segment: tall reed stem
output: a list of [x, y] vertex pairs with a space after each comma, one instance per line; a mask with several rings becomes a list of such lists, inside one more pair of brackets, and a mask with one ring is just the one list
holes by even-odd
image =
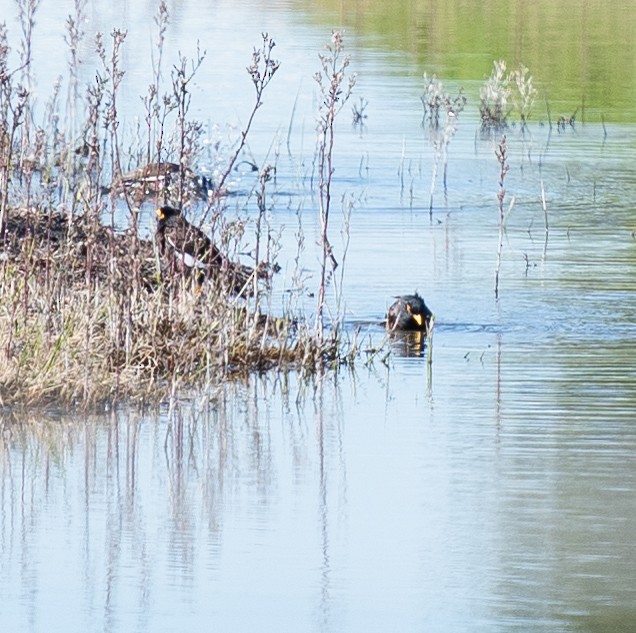
[[510, 166], [507, 163], [507, 153], [506, 136], [503, 135], [498, 146], [495, 151], [496, 156], [500, 166], [499, 179], [499, 190], [497, 195], [498, 199], [499, 217], [499, 235], [497, 251], [497, 259], [495, 275], [495, 289], [494, 287], [495, 298], [499, 297], [499, 285], [501, 261], [501, 256], [503, 244], [504, 228], [504, 202], [506, 191], [504, 184], [506, 175]]
[[265, 31], [262, 35], [262, 44], [260, 49], [254, 48], [251, 63], [247, 68], [255, 89], [255, 100], [245, 126], [240, 135], [238, 144], [219, 180], [216, 186], [217, 195], [213, 197], [202, 217], [201, 222], [205, 221], [210, 212], [214, 203], [224, 191], [224, 186], [246, 144], [248, 135], [258, 110], [263, 104], [263, 96], [264, 92], [280, 65], [280, 61], [273, 58], [273, 50], [276, 45], [274, 40]]
[[[332, 34], [331, 44], [326, 47], [328, 53], [320, 55], [321, 71], [316, 73], [314, 77], [319, 87], [321, 95], [321, 103], [318, 113], [318, 140], [317, 157], [319, 192], [319, 211], [321, 226], [321, 244], [322, 250], [320, 283], [318, 294], [315, 327], [318, 338], [323, 338], [326, 287], [329, 276], [338, 265], [329, 238], [329, 218], [331, 207], [331, 189], [334, 170], [333, 163], [333, 152], [335, 136], [335, 123], [336, 117], [350, 97], [356, 78], [355, 74], [351, 75], [343, 92], [343, 85], [350, 60], [348, 55], [343, 56], [344, 47], [342, 34], [335, 30]], [[327, 272], [329, 263], [332, 271]]]

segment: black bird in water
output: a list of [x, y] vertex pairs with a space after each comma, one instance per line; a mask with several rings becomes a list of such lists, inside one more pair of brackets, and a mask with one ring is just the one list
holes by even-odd
[[395, 301], [389, 308], [386, 319], [386, 326], [389, 331], [415, 331], [426, 332], [430, 326], [431, 319], [433, 314], [426, 305], [423, 299], [419, 294], [397, 296]]
[[[234, 292], [239, 292], [246, 288], [249, 280], [255, 272], [252, 268], [231, 261], [225, 256], [220, 251], [205, 233], [184, 218], [180, 209], [169, 206], [162, 206], [156, 210], [157, 222], [155, 236], [162, 256], [171, 256], [172, 262], [172, 269], [184, 273], [194, 273], [197, 281], [200, 285], [205, 278], [222, 276], [227, 281]], [[268, 277], [260, 270], [256, 273], [260, 277]]]

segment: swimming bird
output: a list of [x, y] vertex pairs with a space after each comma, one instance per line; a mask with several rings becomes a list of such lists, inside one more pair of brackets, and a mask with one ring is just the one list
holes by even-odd
[[389, 331], [427, 331], [431, 321], [433, 314], [426, 305], [422, 297], [417, 293], [410, 295], [405, 295], [396, 297], [396, 301], [390, 306], [386, 318], [386, 326]]

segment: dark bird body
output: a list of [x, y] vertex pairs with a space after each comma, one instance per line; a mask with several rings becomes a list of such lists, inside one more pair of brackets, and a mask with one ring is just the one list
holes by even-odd
[[222, 254], [206, 234], [197, 227], [188, 222], [183, 216], [180, 209], [168, 206], [164, 206], [157, 209], [157, 226], [156, 233], [161, 254], [166, 254], [170, 248], [187, 268], [195, 268], [201, 270], [214, 266], [220, 267], [223, 260]]
[[232, 262], [225, 256], [220, 251], [207, 235], [197, 227], [187, 221], [183, 216], [180, 209], [168, 206], [162, 206], [156, 210], [157, 217], [156, 238], [161, 257], [171, 259], [170, 269], [184, 273], [193, 273], [199, 285], [207, 278], [214, 278], [226, 283], [234, 292], [249, 291], [248, 283], [255, 273], [259, 277], [267, 277], [267, 274], [238, 263]]
[[386, 319], [386, 326], [389, 331], [427, 331], [433, 314], [426, 305], [423, 299], [419, 294], [397, 296], [395, 301], [389, 308]]

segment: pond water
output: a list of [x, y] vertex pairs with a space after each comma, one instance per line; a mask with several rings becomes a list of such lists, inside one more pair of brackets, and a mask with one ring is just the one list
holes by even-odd
[[[468, 50], [448, 51], [439, 38], [470, 31], [473, 22], [429, 8], [435, 26], [414, 17], [408, 30], [386, 18], [377, 4], [305, 7], [294, 2], [242, 3], [220, 0], [212, 4], [174, 3], [165, 55], [194, 54], [197, 38], [208, 52], [193, 93], [192, 114], [211, 125], [210, 139], [233, 135], [249, 114], [252, 86], [244, 70], [263, 30], [275, 37], [280, 65], [250, 135], [250, 159], [277, 164], [269, 199], [271, 230], [280, 231], [280, 266], [271, 309], [283, 310], [293, 286], [298, 231], [305, 235], [300, 264], [308, 291], [318, 287], [318, 225], [312, 186], [316, 89], [312, 77], [333, 26], [347, 25], [345, 44], [358, 79], [351, 105], [366, 98], [364, 126], [353, 126], [350, 104], [342, 110], [336, 136], [332, 241], [344, 274], [339, 284], [347, 336], [358, 336], [363, 348], [377, 348], [385, 338], [381, 322], [394, 294], [420, 291], [437, 316], [432, 344], [422, 352], [398, 341], [367, 365], [362, 357], [354, 369], [303, 381], [293, 374], [254, 376], [245, 383], [221, 385], [216, 393], [195, 394], [144, 415], [120, 411], [99, 416], [53, 415], [2, 418], [0, 453], [0, 630], [5, 631], [455, 631], [630, 631], [636, 629], [636, 244], [634, 147], [636, 132], [622, 100], [588, 102], [589, 121], [558, 131], [540, 104], [526, 131], [515, 126], [507, 132], [506, 221], [498, 300], [494, 293], [498, 230], [496, 142], [479, 138], [478, 91], [496, 54], [516, 63], [520, 45], [538, 32], [530, 19], [508, 45], [468, 38]], [[127, 70], [123, 102], [130, 131], [150, 75], [154, 4], [88, 2], [85, 31], [129, 28], [121, 65]], [[422, 123], [422, 72], [437, 72], [450, 92], [463, 87], [469, 99], [449, 147], [446, 191], [439, 173], [429, 213], [435, 150]], [[70, 3], [42, 1], [36, 23], [34, 58], [43, 97], [64, 66], [62, 34]], [[588, 25], [590, 43], [605, 55], [635, 53], [628, 26], [606, 42], [606, 9], [592, 2], [568, 9]], [[252, 174], [235, 175], [228, 212], [249, 220], [255, 215]], [[580, 104], [580, 94], [598, 94], [589, 72], [557, 98], [551, 116], [570, 115]], [[565, 37], [546, 16], [550, 28], [541, 28], [542, 51], [557, 50]], [[530, 69], [553, 95], [561, 85], [549, 65]], [[568, 49], [563, 67], [576, 67], [585, 51]], [[90, 44], [84, 43], [86, 79], [92, 76]], [[311, 313], [316, 300], [304, 292], [298, 301]], [[150, 230], [153, 207], [142, 208], [145, 230]], [[483, 3], [499, 17], [508, 3]], [[199, 168], [214, 172], [215, 164], [204, 157]], [[4, 15], [16, 15], [15, 5], [5, 0]], [[545, 195], [549, 228], [545, 230], [542, 190]], [[352, 207], [348, 225], [341, 209]]]

